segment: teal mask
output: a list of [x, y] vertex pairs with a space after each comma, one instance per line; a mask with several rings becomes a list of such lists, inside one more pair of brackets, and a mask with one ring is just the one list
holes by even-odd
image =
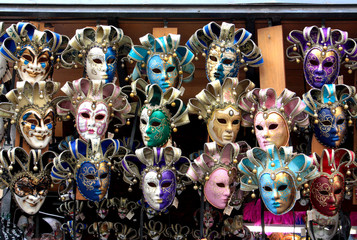
[[147, 139], [147, 146], [150, 147], [160, 147], [166, 144], [169, 139], [171, 135], [171, 131], [169, 118], [166, 115], [163, 111], [159, 110], [153, 110], [149, 109], [148, 112], [149, 118], [149, 122], [146, 128], [145, 133], [146, 136], [143, 137]]

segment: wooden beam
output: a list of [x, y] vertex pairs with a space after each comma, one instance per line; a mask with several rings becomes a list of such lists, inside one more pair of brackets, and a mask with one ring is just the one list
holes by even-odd
[[171, 33], [172, 34], [176, 34], [178, 33], [178, 29], [176, 28], [153, 28], [153, 34], [155, 38], [160, 38], [158, 37], [166, 36]]

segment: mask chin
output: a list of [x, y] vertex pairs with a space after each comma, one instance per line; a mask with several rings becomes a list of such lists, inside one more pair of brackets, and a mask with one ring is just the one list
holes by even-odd
[[43, 204], [45, 199], [45, 197], [43, 196], [37, 196], [29, 195], [22, 197], [20, 197], [15, 194], [14, 195], [15, 199], [19, 207], [26, 213], [30, 215], [33, 215], [37, 213]]

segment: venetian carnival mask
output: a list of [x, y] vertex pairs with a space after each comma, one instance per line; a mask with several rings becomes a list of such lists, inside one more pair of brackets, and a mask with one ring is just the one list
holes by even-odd
[[67, 82], [61, 89], [67, 96], [60, 99], [57, 105], [57, 112], [65, 120], [72, 119], [69, 115], [71, 112], [75, 117], [76, 127], [80, 137], [86, 141], [98, 138], [103, 138], [107, 130], [109, 124], [113, 117], [119, 120], [118, 126], [124, 125], [126, 117], [129, 117], [128, 113], [130, 112], [131, 107], [127, 100], [127, 96], [121, 91], [121, 88], [112, 83], [104, 84], [98, 81], [93, 81], [83, 78], [71, 82]]
[[54, 165], [51, 174], [53, 180], [57, 182], [70, 179], [74, 175], [76, 182], [79, 191], [83, 197], [89, 200], [97, 202], [102, 200], [106, 195], [109, 187], [111, 171], [111, 165], [110, 158], [116, 154], [120, 150], [120, 145], [119, 141], [112, 139], [106, 139], [99, 142], [99, 140], [92, 140], [87, 143], [82, 140], [78, 139], [70, 143], [70, 150], [65, 151], [54, 161]]
[[118, 63], [117, 58], [122, 56], [126, 56], [130, 50], [132, 45], [131, 39], [123, 33], [122, 29], [112, 26], [100, 25], [95, 28], [89, 27], [76, 30], [76, 33], [69, 42], [67, 49], [62, 53], [62, 64], [67, 67], [78, 66], [75, 64], [80, 64], [86, 67], [85, 68], [87, 77], [92, 80], [100, 80], [104, 83], [109, 83], [114, 81]]
[[343, 143], [347, 132], [347, 126], [353, 124], [351, 117], [355, 118], [357, 113], [356, 108], [356, 100], [354, 99], [355, 91], [355, 87], [344, 85], [326, 84], [320, 89], [313, 89], [303, 95], [303, 100], [306, 105], [305, 112], [313, 118], [313, 124], [312, 124], [315, 136], [318, 141], [325, 146], [332, 148], [337, 148]]
[[135, 80], [142, 78], [144, 78], [143, 73], [146, 75], [150, 84], [157, 84], [162, 90], [165, 93], [167, 89], [171, 87], [180, 88], [183, 81], [184, 82], [189, 82], [193, 79], [194, 67], [192, 62], [194, 55], [187, 47], [179, 45], [180, 39], [180, 35], [174, 34], [170, 34], [156, 39], [152, 34], [148, 34], [140, 38], [141, 46], [134, 46], [128, 55], [128, 59], [135, 61], [136, 65], [132, 73], [128, 78]]
[[344, 196], [346, 180], [347, 176], [351, 175], [351, 170], [357, 167], [355, 160], [355, 154], [351, 151], [344, 149], [331, 150], [325, 149], [320, 159], [315, 153], [315, 159], [317, 164], [320, 169], [320, 176], [312, 181], [310, 193], [310, 200], [314, 209], [323, 215], [331, 217], [332, 216], [337, 215], [341, 207]]
[[6, 186], [10, 187], [16, 202], [21, 209], [26, 213], [32, 215], [37, 213], [43, 204], [51, 185], [50, 170], [52, 163], [47, 163], [57, 156], [54, 152], [46, 152], [42, 154], [39, 150], [31, 150], [29, 156], [24, 149], [18, 147], [7, 151], [3, 149], [0, 155], [1, 164], [0, 167], [0, 177]]
[[274, 145], [270, 145], [266, 148], [253, 148], [252, 150], [248, 150], [247, 154], [248, 158], [243, 159], [238, 166], [239, 171], [243, 174], [241, 181], [241, 189], [244, 191], [253, 191], [259, 188], [260, 193], [263, 201], [268, 210], [275, 215], [281, 215], [286, 213], [293, 208], [298, 197], [297, 191], [302, 184], [318, 176], [317, 168], [313, 164], [313, 159], [303, 154], [298, 154], [292, 153], [292, 147], [280, 147], [279, 149]]
[[197, 30], [194, 35], [192, 35], [186, 45], [192, 51], [196, 53], [201, 52], [203, 56], [206, 56], [206, 63], [205, 65], [207, 78], [211, 82], [217, 80], [222, 84], [225, 78], [230, 77], [237, 77], [239, 69], [239, 67], [244, 66], [244, 71], [248, 70], [247, 66], [257, 67], [263, 63], [263, 61], [260, 50], [251, 39], [251, 34], [243, 28], [236, 30], [235, 25], [223, 22], [221, 26], [214, 22], [211, 22], [202, 28]]
[[109, 210], [111, 203], [109, 199], [105, 198], [100, 202], [94, 202], [88, 201], [88, 207], [93, 208], [91, 207], [95, 207], [96, 208], [96, 212], [98, 216], [102, 219], [106, 218], [109, 212]]
[[97, 239], [102, 240], [106, 240], [109, 238], [111, 229], [113, 229], [113, 223], [105, 221], [106, 222], [96, 222], [92, 224], [88, 227], [88, 233], [92, 235], [100, 237]]
[[[221, 151], [218, 150], [215, 142], [205, 144], [204, 153], [194, 160], [189, 169], [186, 175], [195, 182], [199, 181], [204, 187], [204, 194], [208, 202], [213, 206], [220, 209], [224, 209], [228, 204], [231, 196], [235, 187], [234, 182], [237, 182], [237, 170], [235, 165], [238, 161], [238, 154], [243, 154], [245, 153], [240, 152], [240, 146], [247, 146], [246, 142], [230, 143], [226, 144]], [[239, 157], [242, 158], [242, 155]]]
[[[11, 62], [15, 62], [15, 68], [17, 71], [21, 80], [30, 82], [32, 84], [36, 82], [46, 80], [51, 70], [56, 63], [60, 62], [59, 56], [68, 44], [68, 37], [48, 30], [42, 31], [37, 30], [35, 26], [29, 23], [24, 22], [20, 22], [12, 25], [5, 31], [7, 32], [4, 37], [5, 39], [1, 48], [0, 52], [4, 58]], [[56, 57], [57, 61], [54, 61]]]
[[318, 212], [314, 209], [313, 209], [309, 211], [308, 216], [312, 216], [308, 219], [308, 222], [307, 227], [309, 235], [312, 239], [313, 240], [332, 240], [335, 235], [338, 229], [339, 225], [339, 214], [337, 214], [331, 217], [327, 217]]
[[243, 110], [242, 117], [242, 126], [254, 126], [253, 132], [255, 133], [260, 148], [265, 149], [272, 144], [279, 148], [279, 147], [288, 145], [291, 130], [296, 130], [300, 127], [307, 127], [309, 123], [308, 115], [304, 111], [305, 105], [295, 93], [285, 88], [278, 97], [275, 90], [271, 88], [265, 89], [254, 89], [241, 98], [238, 106]]
[[349, 38], [347, 32], [336, 29], [332, 30], [331, 28], [318, 28], [317, 25], [303, 28], [304, 31], [296, 30], [291, 31], [287, 39], [292, 45], [288, 47], [286, 52], [289, 60], [299, 62], [303, 60], [304, 75], [306, 80], [309, 85], [315, 88], [321, 89], [324, 84], [331, 84], [335, 82], [340, 72], [340, 65], [343, 64], [348, 68], [350, 73], [356, 64], [355, 59], [357, 54], [356, 43], [353, 39]]
[[128, 182], [131, 185], [138, 180], [130, 180], [130, 176], [140, 177], [142, 191], [146, 202], [151, 208], [158, 212], [164, 211], [166, 209], [173, 203], [176, 193], [177, 181], [181, 181], [179, 176], [183, 176], [187, 170], [188, 166], [188, 159], [181, 156], [181, 150], [173, 147], [159, 148], [149, 148], [146, 147], [136, 150], [135, 155], [127, 155], [122, 162], [122, 165], [124, 169], [124, 181]]
[[76, 222], [76, 226], [75, 224], [74, 226], [75, 222], [72, 220], [70, 220], [63, 224], [62, 223], [61, 230], [65, 232], [67, 233], [65, 234], [69, 234], [69, 235], [72, 239], [81, 240], [82, 238], [83, 232], [86, 228], [86, 224], [80, 223], [81, 222]]

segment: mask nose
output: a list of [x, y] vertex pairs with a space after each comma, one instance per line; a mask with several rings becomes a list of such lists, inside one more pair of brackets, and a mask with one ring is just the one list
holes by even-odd
[[324, 76], [324, 71], [322, 65], [323, 64], [319, 64], [318, 68], [315, 70], [314, 74], [320, 77]]

